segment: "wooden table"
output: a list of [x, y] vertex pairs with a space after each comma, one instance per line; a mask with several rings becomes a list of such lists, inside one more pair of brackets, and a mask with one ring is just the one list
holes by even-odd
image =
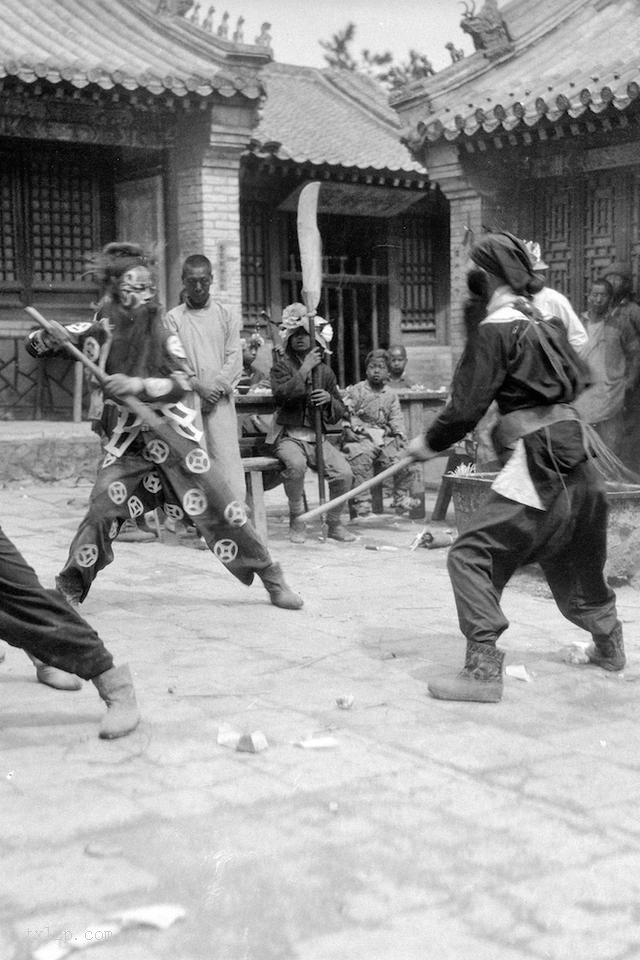
[[[409, 438], [423, 433], [429, 425], [436, 417], [444, 405], [446, 398], [446, 393], [438, 391], [401, 391], [398, 395], [405, 421], [407, 434]], [[275, 403], [272, 394], [245, 394], [234, 397], [236, 409], [239, 416], [258, 414], [269, 415], [275, 411]]]

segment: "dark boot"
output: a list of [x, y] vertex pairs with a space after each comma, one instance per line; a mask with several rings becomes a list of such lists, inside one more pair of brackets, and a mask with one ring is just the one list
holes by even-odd
[[114, 667], [92, 679], [101, 698], [107, 706], [107, 712], [100, 725], [99, 736], [104, 739], [113, 739], [124, 736], [133, 731], [137, 726], [140, 720], [135, 694], [130, 671], [126, 664], [119, 667]]
[[55, 587], [69, 605], [75, 608], [81, 603], [82, 589], [81, 584], [77, 581], [73, 575], [61, 574], [55, 577]]
[[289, 540], [293, 543], [304, 543], [306, 539], [306, 526], [303, 520], [301, 520], [299, 515], [290, 514], [289, 529]]
[[295, 610], [302, 608], [303, 604], [302, 598], [291, 590], [284, 580], [282, 569], [279, 563], [272, 563], [270, 566], [257, 572], [270, 596], [271, 603], [279, 608]]
[[80, 679], [74, 675], [49, 665], [47, 665], [30, 654], [27, 655], [36, 668], [36, 675], [38, 682], [56, 689], [61, 690], [76, 691], [82, 689], [82, 683]]
[[340, 542], [351, 542], [356, 540], [356, 536], [349, 531], [342, 523], [340, 518], [328, 517], [328, 525], [327, 538]]
[[588, 653], [589, 661], [605, 670], [613, 672], [621, 671], [626, 664], [621, 623], [618, 621], [609, 635], [593, 635], [595, 649]]
[[502, 669], [505, 654], [490, 643], [479, 643], [467, 640], [465, 667], [456, 677], [428, 682], [428, 689], [431, 695], [437, 699], [462, 701], [497, 702], [501, 700], [503, 691], [503, 680]]

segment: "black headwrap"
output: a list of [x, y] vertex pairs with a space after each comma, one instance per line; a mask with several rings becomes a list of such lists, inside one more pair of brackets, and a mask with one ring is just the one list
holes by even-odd
[[515, 293], [528, 296], [541, 288], [540, 282], [533, 272], [529, 256], [523, 242], [511, 234], [505, 232], [487, 234], [473, 246], [470, 256], [474, 263], [491, 274], [501, 279], [512, 288]]

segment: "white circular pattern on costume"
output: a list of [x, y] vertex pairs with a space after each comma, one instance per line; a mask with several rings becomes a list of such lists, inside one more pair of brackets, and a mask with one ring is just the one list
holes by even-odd
[[210, 467], [210, 461], [206, 452], [202, 448], [197, 448], [189, 452], [185, 459], [185, 463], [190, 472], [198, 474], [204, 473], [208, 471]]
[[223, 539], [218, 541], [214, 544], [213, 551], [214, 555], [225, 565], [234, 561], [238, 553], [238, 546], [236, 542], [230, 539]]
[[83, 353], [90, 361], [95, 362], [99, 359], [100, 353], [100, 347], [97, 341], [94, 337], [87, 337], [84, 342], [83, 347]]
[[145, 458], [159, 464], [164, 463], [167, 459], [169, 455], [169, 447], [167, 443], [157, 438], [156, 438], [149, 441], [146, 445]]
[[180, 520], [184, 517], [184, 513], [182, 509], [179, 505], [170, 503], [165, 503], [163, 506], [163, 511], [170, 519], [175, 520]]
[[186, 491], [182, 499], [182, 504], [185, 511], [189, 516], [198, 516], [204, 513], [207, 508], [207, 501], [205, 496], [202, 491], [196, 488], [192, 488]]
[[111, 540], [115, 539], [119, 531], [119, 524], [117, 520], [113, 520], [110, 527], [108, 534], [108, 538]]
[[85, 544], [77, 549], [75, 553], [74, 558], [78, 565], [83, 568], [88, 568], [93, 566], [97, 561], [99, 553], [97, 545], [93, 544]]
[[248, 518], [246, 510], [243, 504], [236, 500], [229, 503], [224, 510], [224, 518], [227, 523], [232, 526], [239, 527], [247, 523]]
[[114, 481], [109, 486], [107, 491], [110, 499], [114, 504], [119, 505], [123, 504], [127, 498], [127, 489], [124, 483], [120, 481]]
[[161, 482], [160, 477], [155, 473], [153, 472], [146, 475], [143, 479], [143, 485], [147, 491], [153, 494], [160, 492], [161, 488]]
[[107, 453], [102, 463], [102, 468], [106, 468], [110, 466], [116, 462], [117, 458], [113, 454]]
[[134, 519], [140, 516], [144, 513], [144, 506], [142, 502], [136, 495], [130, 497], [127, 504], [128, 506], [130, 517]]

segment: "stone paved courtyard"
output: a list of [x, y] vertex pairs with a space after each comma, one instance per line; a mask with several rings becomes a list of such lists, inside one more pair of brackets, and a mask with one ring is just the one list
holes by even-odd
[[[426, 678], [458, 667], [463, 653], [442, 550], [407, 549], [420, 525], [385, 517], [355, 529], [361, 538], [353, 544], [288, 544], [278, 490], [270, 498], [271, 549], [307, 602], [300, 613], [270, 607], [261, 584], [244, 589], [207, 554], [176, 542], [118, 545], [116, 562], [101, 574], [82, 610], [134, 674], [144, 722], [130, 738], [104, 743], [95, 736], [102, 707], [90, 683], [79, 693], [60, 693], [37, 684], [25, 654], [10, 647], [0, 668], [1, 713], [0, 958], [23, 960], [48, 939], [93, 940], [87, 955], [106, 960], [362, 960], [627, 960], [640, 956], [640, 765], [637, 715], [640, 593], [626, 585], [618, 591], [630, 663], [622, 677], [563, 662], [562, 648], [582, 637], [556, 610], [543, 583], [519, 574], [504, 597], [511, 626], [503, 640], [509, 664], [526, 666], [533, 682], [507, 678], [503, 703], [492, 705], [441, 703], [426, 696]], [[85, 507], [89, 486], [8, 484], [0, 493], [2, 526], [50, 585]], [[115, 911], [158, 903], [178, 903], [187, 915], [165, 931], [136, 926], [110, 938], [104, 920]], [[254, 756], [218, 745], [218, 729], [223, 725], [266, 734], [270, 749]], [[294, 744], [312, 733], [336, 739], [334, 747], [308, 751]], [[350, 711], [336, 707], [340, 696], [354, 696]], [[366, 551], [366, 544], [397, 546], [397, 551]]]

